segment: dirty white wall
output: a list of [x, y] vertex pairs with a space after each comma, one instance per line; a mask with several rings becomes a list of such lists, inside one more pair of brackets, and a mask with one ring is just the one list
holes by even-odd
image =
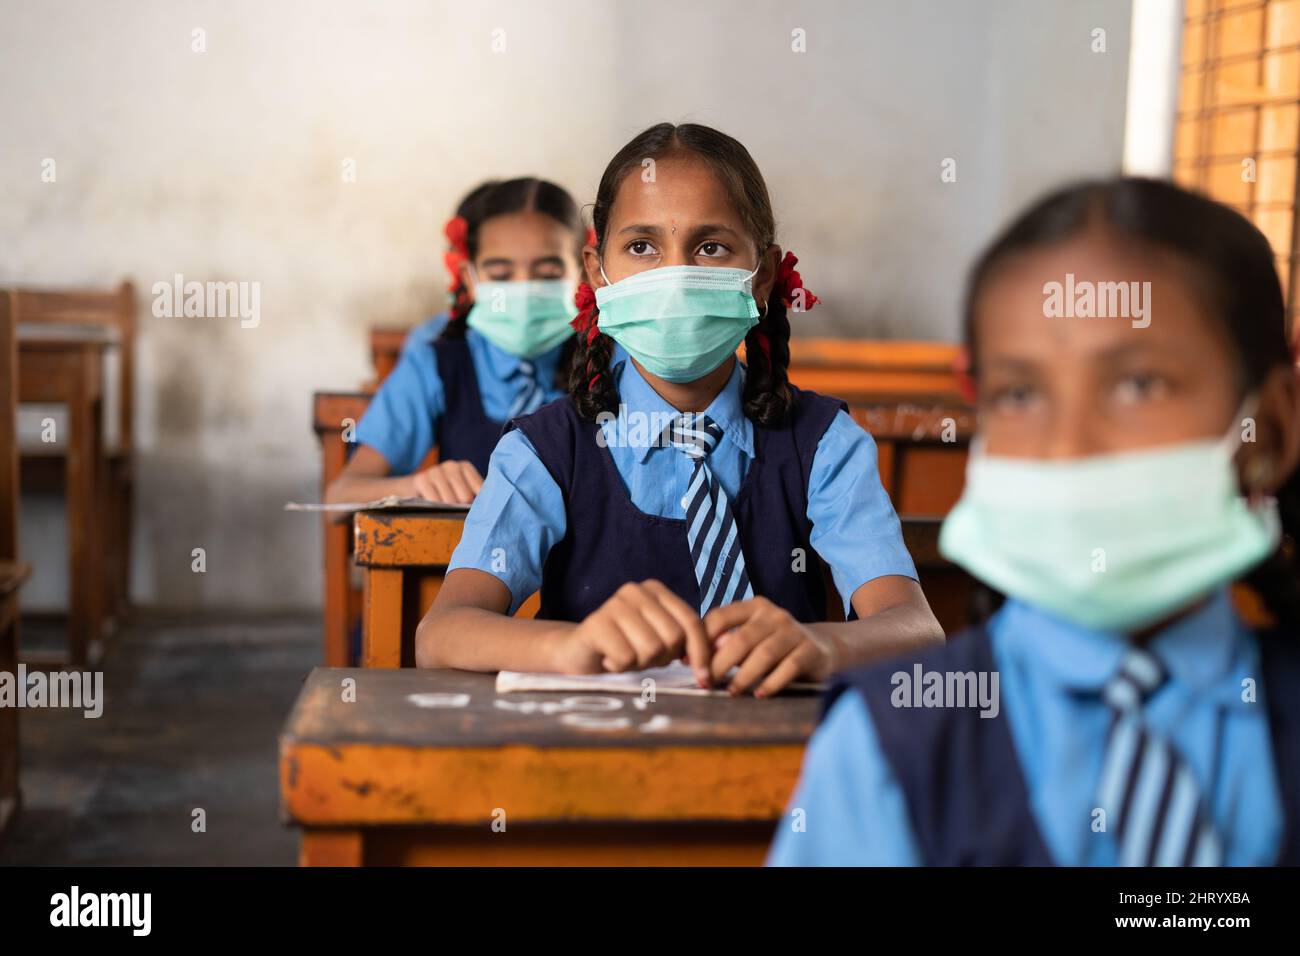
[[[605, 161], [632, 133], [661, 118], [713, 123], [745, 141], [769, 179], [786, 244], [801, 255], [805, 278], [826, 304], [802, 320], [800, 332], [923, 338], [953, 337], [962, 271], [980, 244], [1021, 202], [1066, 176], [1117, 171], [1122, 149], [1129, 12], [1128, 0], [929, 0], [569, 2], [383, 2], [249, 0], [25, 3], [0, 0], [0, 283], [107, 286], [129, 276], [141, 291], [137, 392], [139, 443], [135, 597], [142, 605], [258, 609], [317, 606], [319, 599], [319, 534], [313, 519], [279, 512], [283, 501], [316, 496], [317, 448], [309, 426], [312, 390], [355, 386], [368, 372], [367, 327], [410, 323], [436, 309], [442, 287], [440, 227], [460, 193], [481, 177], [536, 173], [556, 179], [588, 202]], [[260, 282], [261, 322], [255, 329], [230, 319], [158, 318], [150, 313], [149, 287], [180, 272], [186, 279]], [[22, 545], [39, 572], [27, 606], [57, 605], [63, 598], [60, 513], [51, 502], [26, 501]], [[207, 549], [207, 573], [190, 572], [193, 547]], [[944, 158], [957, 160], [957, 182], [939, 180]], [[791, 52], [795, 29], [806, 30], [806, 53]], [[342, 163], [356, 160], [356, 183], [343, 182]], [[56, 182], [41, 181], [45, 159], [55, 159]], [[1095, 52], [1094, 30], [1105, 30], [1105, 52]], [[194, 51], [196, 29], [204, 30], [205, 52]]]

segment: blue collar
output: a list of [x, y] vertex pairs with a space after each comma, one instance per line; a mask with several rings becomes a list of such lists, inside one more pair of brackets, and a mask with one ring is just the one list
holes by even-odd
[[[1124, 634], [1086, 629], [1019, 601], [1010, 598], [989, 624], [1000, 636], [1003, 651], [1011, 659], [1069, 689], [1082, 692], [1099, 692], [1114, 672], [1129, 643]], [[1171, 680], [1198, 691], [1239, 697], [1242, 661], [1249, 660], [1254, 650], [1253, 637], [1235, 612], [1226, 587], [1213, 592], [1202, 606], [1157, 633], [1146, 647], [1164, 663]]]
[[[493, 377], [502, 381], [508, 381], [518, 372], [522, 358], [497, 346], [473, 328], [467, 328], [466, 338], [471, 351], [476, 352]], [[564, 347], [564, 342], [532, 360], [539, 382], [548, 383], [554, 380], [555, 370]]]
[[[662, 398], [645, 379], [620, 346], [616, 346], [611, 359], [612, 373], [620, 395], [619, 423], [608, 423], [607, 427], [618, 427], [626, 430], [630, 428], [627, 418], [628, 413], [643, 414], [663, 421], [680, 413]], [[744, 415], [742, 399], [745, 370], [738, 360], [726, 384], [704, 413], [722, 429], [725, 436], [750, 458], [755, 457], [752, 422]], [[635, 443], [632, 447], [637, 462], [642, 463], [653, 448], [665, 446], [652, 442]], [[667, 416], [658, 419], [652, 416]]]

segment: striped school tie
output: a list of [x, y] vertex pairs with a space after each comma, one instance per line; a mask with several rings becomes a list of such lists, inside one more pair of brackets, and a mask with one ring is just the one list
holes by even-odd
[[686, 515], [689, 548], [700, 592], [700, 615], [716, 607], [753, 597], [753, 590], [747, 571], [737, 526], [726, 494], [708, 466], [707, 459], [721, 439], [722, 429], [705, 415], [687, 413], [670, 422], [663, 434], [666, 442], [684, 453], [694, 464], [687, 492], [682, 501]]
[[1148, 651], [1131, 647], [1101, 693], [1113, 715], [1104, 758], [1098, 804], [1107, 814], [1107, 826], [1117, 837], [1120, 866], [1221, 866], [1222, 850], [1190, 768], [1167, 741], [1146, 730], [1141, 715], [1142, 702], [1163, 683], [1167, 676], [1159, 660]]
[[534, 412], [542, 405], [545, 395], [544, 389], [538, 380], [536, 367], [533, 362], [521, 359], [513, 377], [519, 380], [518, 389], [509, 413], [509, 419]]

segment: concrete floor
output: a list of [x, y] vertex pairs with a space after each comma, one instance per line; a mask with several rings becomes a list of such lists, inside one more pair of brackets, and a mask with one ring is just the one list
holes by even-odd
[[[281, 825], [278, 814], [277, 736], [306, 674], [320, 659], [320, 619], [306, 615], [251, 619], [140, 617], [117, 639], [103, 665], [105, 698], [103, 717], [87, 720], [80, 711], [38, 709], [21, 711], [21, 782], [24, 808], [0, 844], [0, 864], [89, 865], [295, 865], [297, 833]], [[192, 832], [195, 808], [206, 811], [206, 832]], [[31, 642], [46, 643], [34, 632]]]

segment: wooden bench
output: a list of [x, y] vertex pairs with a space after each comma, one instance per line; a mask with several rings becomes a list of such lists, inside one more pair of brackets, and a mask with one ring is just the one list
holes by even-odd
[[[761, 865], [797, 780], [804, 744], [813, 729], [819, 702], [814, 694], [764, 699], [660, 695], [641, 706], [639, 695], [529, 693], [495, 694], [494, 675], [442, 670], [315, 669], [306, 680], [279, 740], [282, 818], [302, 830], [300, 862], [304, 865]], [[546, 714], [540, 706], [586, 708]]]

